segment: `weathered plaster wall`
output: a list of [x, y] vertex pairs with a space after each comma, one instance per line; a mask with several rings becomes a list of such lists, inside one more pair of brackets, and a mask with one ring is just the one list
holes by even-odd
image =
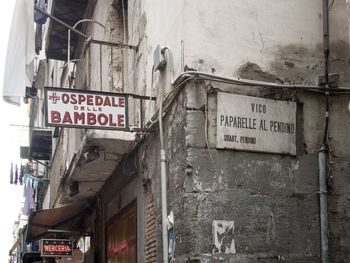
[[64, 174], [65, 166], [65, 159], [60, 155], [65, 153], [66, 144], [65, 146], [65, 142], [64, 137], [63, 135], [56, 145], [52, 156], [52, 160], [50, 164], [49, 176], [50, 182], [50, 202], [49, 200], [50, 207], [57, 207], [57, 199], [60, 195], [59, 191], [60, 181], [62, 178]]
[[272, 2], [265, 0], [261, 1], [251, 0], [243, 3], [239, 1], [220, 1], [214, 4], [209, 1], [186, 1], [184, 10], [185, 14], [185, 64], [198, 70], [210, 72], [212, 67], [216, 70], [216, 74], [228, 76], [236, 75], [236, 72], [240, 66], [248, 61], [256, 63], [264, 69], [270, 68], [270, 62], [275, 59], [274, 53], [280, 47], [288, 46], [292, 44], [309, 48], [315, 48], [317, 44], [322, 43], [322, 1], [284, 1], [280, 0]]
[[42, 207], [42, 209], [49, 209], [50, 207], [50, 185], [49, 185], [46, 192], [43, 202]]
[[[153, 52], [158, 44], [163, 46], [167, 46], [172, 52], [174, 67], [177, 74], [181, 72], [180, 64], [181, 62], [181, 42], [184, 37], [184, 0], [176, 1], [166, 0], [168, 1], [141, 1], [141, 9], [146, 17], [146, 35], [148, 44], [147, 61], [148, 59], [147, 71], [148, 73], [152, 69], [153, 61]], [[149, 80], [150, 75], [146, 76]]]
[[[152, 68], [154, 60], [153, 53], [157, 45], [168, 46], [171, 50], [174, 67], [175, 77], [183, 71], [181, 65], [200, 71], [213, 72], [217, 75], [249, 77], [242, 73], [241, 68], [249, 62], [256, 64], [263, 70], [271, 74], [269, 79], [262, 79], [275, 82], [314, 84], [316, 77], [322, 73], [323, 64], [322, 43], [322, 2], [309, 0], [305, 1], [262, 1], [252, 0], [244, 3], [224, 0], [217, 3], [206, 1], [143, 1], [133, 0], [128, 2], [128, 42], [139, 47], [135, 60], [136, 69], [135, 76], [132, 67], [132, 59], [129, 55], [128, 72], [135, 77], [135, 84], [133, 90], [137, 93], [145, 95], [159, 95], [159, 73], [155, 72], [153, 91], [151, 91]], [[348, 51], [348, 44], [349, 34], [345, 1], [336, 1], [333, 5], [331, 11], [331, 36], [332, 48], [341, 48], [345, 55]], [[341, 56], [330, 55], [335, 60], [331, 71], [339, 71], [339, 64], [344, 67], [347, 62]], [[165, 90], [170, 91], [170, 64], [165, 70]], [[293, 73], [287, 77], [282, 73], [293, 68]], [[144, 112], [148, 115], [148, 109]]]
[[[171, 90], [171, 79], [170, 64], [174, 64], [175, 76], [181, 72], [182, 48], [182, 43], [184, 35], [183, 10], [184, 0], [174, 1], [167, 0], [165, 1], [148, 1], [130, 0], [128, 3], [128, 30], [129, 44], [138, 45], [138, 50], [134, 62], [129, 55], [128, 67], [127, 71], [134, 79], [129, 81], [134, 83], [132, 91], [135, 93], [148, 96], [159, 96], [160, 85], [167, 91]], [[151, 88], [152, 76], [152, 69], [154, 62], [154, 51], [158, 45], [165, 46], [171, 50], [172, 63], [168, 63], [166, 70], [162, 73], [165, 80], [163, 84], [159, 84], [160, 77], [158, 72], [154, 72], [154, 84]], [[150, 104], [146, 103], [144, 112], [147, 122], [155, 111], [157, 104], [152, 103]], [[166, 53], [167, 59], [170, 59], [168, 52]], [[136, 70], [131, 66], [136, 65]], [[136, 116], [136, 122], [139, 122]], [[148, 109], [150, 106], [151, 110]]]

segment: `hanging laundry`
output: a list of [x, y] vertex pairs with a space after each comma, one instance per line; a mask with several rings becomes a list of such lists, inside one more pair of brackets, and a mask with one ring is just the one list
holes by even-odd
[[39, 54], [42, 49], [42, 27], [44, 27], [40, 24], [38, 24], [36, 25], [35, 38], [35, 51], [38, 56]]
[[24, 182], [23, 193], [23, 197], [26, 197], [27, 191], [27, 187], [29, 179], [27, 174], [25, 174], [24, 177]]
[[21, 165], [21, 172], [22, 174], [26, 174], [26, 165]]
[[14, 184], [17, 185], [18, 181], [18, 167], [19, 166], [15, 165], [15, 175]]
[[10, 184], [13, 184], [13, 164], [11, 161], [10, 175]]
[[34, 196], [34, 192], [32, 186], [32, 180], [27, 180], [27, 181], [24, 206], [23, 205], [22, 213], [25, 215], [29, 215], [31, 210], [35, 208]]
[[[41, 11], [35, 10], [34, 11], [34, 22], [38, 24], [45, 24], [47, 19], [47, 16], [40, 12]], [[44, 0], [36, 0], [35, 7], [39, 8], [39, 9], [44, 11], [47, 12], [47, 5]]]
[[20, 185], [23, 185], [23, 178], [24, 176], [22, 166], [21, 167], [19, 178], [19, 181]]
[[23, 180], [24, 187], [23, 190], [23, 196], [26, 197], [27, 195], [28, 184], [29, 185], [30, 185], [32, 189], [33, 189], [37, 188], [40, 181], [40, 179], [27, 173], [24, 173]]

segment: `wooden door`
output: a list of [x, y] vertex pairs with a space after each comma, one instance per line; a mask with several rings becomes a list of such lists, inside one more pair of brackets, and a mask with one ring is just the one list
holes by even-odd
[[136, 263], [136, 231], [137, 227], [136, 210], [136, 204], [124, 211], [118, 215], [107, 224], [106, 232], [107, 244], [106, 248], [107, 252], [107, 263]]

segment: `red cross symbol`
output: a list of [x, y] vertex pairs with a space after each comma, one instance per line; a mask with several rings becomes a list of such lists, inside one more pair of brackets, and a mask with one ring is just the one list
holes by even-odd
[[55, 104], [56, 104], [59, 99], [60, 101], [60, 96], [58, 96], [57, 97], [56, 92], [53, 92], [51, 96], [49, 96], [49, 100], [52, 100], [52, 103]]

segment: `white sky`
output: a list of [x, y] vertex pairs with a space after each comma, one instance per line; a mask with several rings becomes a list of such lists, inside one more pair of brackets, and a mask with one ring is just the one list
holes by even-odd
[[26, 117], [26, 108], [14, 106], [7, 103], [2, 100], [2, 95], [3, 79], [8, 38], [14, 6], [16, 1], [14, 0], [10, 0], [8, 1], [1, 1], [0, 16], [0, 85], [1, 89], [0, 108], [0, 132], [1, 130], [0, 143], [1, 148], [0, 155], [0, 167], [1, 171], [0, 180], [0, 197], [1, 203], [0, 230], [1, 235], [0, 242], [0, 262], [8, 262], [8, 257], [9, 251], [14, 242], [12, 234], [14, 221], [18, 220], [18, 216], [20, 212], [23, 200], [23, 188], [19, 185], [10, 185], [10, 163], [13, 162], [20, 165], [19, 153], [20, 139], [20, 128], [10, 124], [28, 124]]

